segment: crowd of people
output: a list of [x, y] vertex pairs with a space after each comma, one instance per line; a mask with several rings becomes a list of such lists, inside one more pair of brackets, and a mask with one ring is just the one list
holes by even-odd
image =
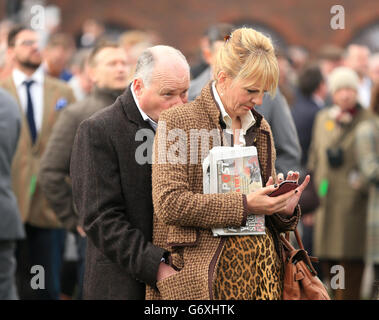
[[[139, 30], [125, 31], [116, 41], [107, 39], [104, 28], [93, 20], [88, 20], [78, 38], [58, 31], [52, 33], [41, 48], [40, 35], [31, 28], [6, 22], [0, 24], [0, 267], [0, 299], [281, 299], [283, 271], [282, 250], [278, 234], [299, 227], [306, 250], [321, 261], [314, 266], [334, 300], [374, 298], [378, 291], [379, 265], [379, 53], [372, 53], [365, 45], [351, 44], [344, 48], [329, 44], [312, 54], [300, 47], [274, 48], [269, 37], [248, 27], [241, 28], [225, 23], [211, 25], [199, 43], [203, 62], [192, 66], [178, 49], [164, 44], [154, 32]], [[256, 146], [263, 180], [262, 189], [248, 194], [203, 194], [201, 156], [208, 153], [212, 146], [198, 146], [198, 163], [160, 163], [159, 156], [176, 149], [185, 150], [189, 160], [194, 151], [191, 145], [166, 138], [166, 131], [178, 128], [190, 135], [191, 130], [223, 130], [232, 137], [232, 146]], [[242, 226], [250, 214], [264, 214], [266, 218], [266, 235], [213, 238], [211, 227]], [[366, 263], [374, 266], [374, 278], [370, 297], [361, 297], [362, 277]], [[299, 188], [278, 197], [266, 197], [284, 180], [299, 181]], [[336, 265], [343, 266], [345, 273], [344, 288], [331, 285], [331, 268]], [[44, 271], [43, 289], [31, 287], [32, 266], [41, 265]], [[147, 148], [143, 155], [149, 160], [141, 163], [136, 155], [142, 147]], [[221, 133], [220, 145], [228, 145]]]

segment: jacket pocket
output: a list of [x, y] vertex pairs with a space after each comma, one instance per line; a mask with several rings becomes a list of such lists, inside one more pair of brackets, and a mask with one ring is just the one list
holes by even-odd
[[188, 276], [187, 268], [183, 268], [183, 269], [175, 274], [157, 282], [156, 285], [159, 292], [162, 300], [187, 300], [192, 299], [193, 293], [191, 289], [191, 281], [188, 280], [192, 279]]
[[168, 229], [167, 241], [167, 245], [171, 247], [182, 247], [195, 246], [198, 244], [199, 236], [199, 232], [197, 229], [188, 227], [182, 227], [174, 226], [170, 225]]

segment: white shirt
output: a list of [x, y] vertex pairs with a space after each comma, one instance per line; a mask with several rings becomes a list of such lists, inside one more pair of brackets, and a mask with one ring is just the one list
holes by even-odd
[[73, 76], [68, 82], [67, 84], [70, 86], [73, 91], [75, 97], [77, 101], [85, 100], [83, 99], [86, 98], [87, 94], [87, 93], [83, 91], [80, 84], [79, 77], [77, 76]]
[[322, 109], [325, 105], [324, 100], [320, 97], [319, 96], [314, 94], [313, 96], [312, 94], [312, 99], [314, 103], [318, 106], [318, 108]]
[[368, 77], [364, 77], [360, 83], [358, 89], [358, 99], [360, 103], [364, 108], [368, 108], [370, 104], [371, 96], [371, 88], [372, 84], [370, 79]]
[[34, 80], [34, 82], [30, 88], [30, 92], [33, 105], [34, 117], [37, 132], [41, 131], [43, 119], [44, 95], [44, 75], [42, 67], [40, 67], [29, 77], [21, 71], [15, 68], [12, 73], [13, 80], [17, 90], [18, 95], [21, 105], [21, 107], [25, 115], [27, 111], [27, 90], [24, 81]]
[[156, 122], [147, 115], [140, 107], [138, 100], [135, 95], [133, 87], [133, 83], [132, 82], [131, 89], [132, 95], [134, 100], [141, 115], [144, 121], [147, 122], [153, 127], [154, 131], [156, 131], [158, 124], [157, 122]]
[[[232, 120], [228, 113], [226, 111], [223, 105], [220, 97], [215, 86], [215, 82], [213, 82], [212, 85], [212, 89], [214, 97], [220, 108], [221, 114], [222, 119], [226, 126], [226, 132], [229, 134], [233, 135], [232, 124]], [[241, 118], [241, 130], [239, 130], [240, 135], [239, 138], [239, 143], [238, 145], [246, 146], [245, 136], [248, 129], [255, 124], [256, 120], [251, 112], [248, 112], [245, 116]]]

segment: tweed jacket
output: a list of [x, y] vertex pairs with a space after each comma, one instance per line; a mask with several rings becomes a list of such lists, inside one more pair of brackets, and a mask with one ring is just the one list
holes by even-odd
[[[147, 287], [147, 299], [213, 299], [213, 281], [217, 268], [217, 263], [226, 238], [214, 238], [210, 228], [222, 226], [240, 226], [246, 220], [246, 196], [241, 194], [203, 194], [202, 173], [202, 161], [212, 147], [220, 144], [227, 145], [227, 139], [221, 134], [220, 113], [213, 96], [210, 82], [202, 91], [200, 96], [193, 102], [161, 112], [154, 148], [154, 160], [152, 174], [152, 186], [154, 210], [154, 220], [153, 243], [171, 252], [170, 264], [180, 272], [156, 283], [157, 288]], [[264, 183], [271, 176], [275, 177], [275, 149], [269, 125], [257, 112], [253, 111], [256, 122], [245, 134], [246, 145], [256, 145]], [[298, 207], [290, 218], [276, 214], [266, 218], [266, 223], [272, 232], [277, 252], [281, 258], [281, 245], [278, 237], [280, 232], [293, 230], [296, 226], [301, 212]], [[207, 143], [189, 144], [189, 138], [196, 132], [215, 130], [219, 135], [211, 137], [209, 145]], [[171, 134], [183, 131], [188, 139], [174, 139]], [[184, 161], [174, 164], [175, 158], [181, 152], [186, 154]], [[172, 161], [166, 162], [162, 161], [162, 155], [166, 152]], [[198, 162], [193, 163], [194, 157]]]
[[[72, 183], [74, 203], [78, 211], [80, 222], [87, 235], [87, 245], [84, 284], [84, 299], [145, 299], [145, 283], [155, 286], [157, 271], [165, 250], [152, 244], [152, 231], [153, 209], [151, 190], [151, 156], [154, 133], [149, 124], [144, 121], [133, 98], [129, 87], [112, 105], [99, 111], [81, 123], [77, 132], [72, 152], [70, 171]], [[139, 151], [146, 153], [149, 160], [139, 162], [135, 159]], [[143, 140], [138, 138], [140, 133], [147, 134]]]
[[14, 96], [17, 101], [22, 114], [21, 131], [19, 142], [12, 166], [12, 186], [15, 193], [23, 222], [27, 222], [37, 227], [52, 228], [62, 227], [55, 214], [48, 204], [44, 195], [38, 184], [37, 177], [40, 161], [55, 123], [58, 118], [61, 109], [56, 108], [58, 100], [65, 99], [68, 105], [75, 101], [72, 90], [64, 82], [45, 75], [44, 82], [44, 110], [41, 130], [34, 145], [33, 146], [26, 116], [22, 110], [20, 102], [12, 76], [2, 81], [0, 85]]
[[[322, 110], [318, 113], [314, 124], [308, 162], [308, 168], [313, 174], [313, 182], [320, 195], [320, 205], [316, 212], [314, 235], [314, 252], [319, 258], [337, 260], [345, 259], [356, 260], [364, 258], [365, 250], [367, 205], [368, 199], [367, 184], [360, 182], [359, 175], [358, 157], [355, 152], [355, 137], [358, 124], [369, 118], [369, 112], [358, 105], [358, 111], [350, 123], [341, 126], [337, 124], [335, 114], [336, 106]], [[341, 147], [344, 153], [342, 166], [336, 168], [331, 167], [328, 162], [326, 149], [333, 147]]]
[[62, 111], [60, 117], [55, 125], [44, 154], [42, 158], [38, 178], [39, 184], [45, 195], [50, 205], [65, 228], [71, 230], [76, 230], [78, 223], [78, 216], [73, 204], [72, 189], [69, 177], [70, 159], [76, 132], [81, 122], [100, 110], [111, 105], [122, 92], [118, 90], [100, 89], [96, 88], [88, 97], [69, 106]]

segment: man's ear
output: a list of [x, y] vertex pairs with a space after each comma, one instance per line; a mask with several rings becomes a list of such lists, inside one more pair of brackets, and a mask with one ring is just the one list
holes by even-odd
[[96, 83], [97, 82], [95, 69], [93, 66], [89, 65], [88, 65], [87, 69], [88, 71], [88, 75], [92, 83]]
[[14, 47], [8, 47], [6, 53], [8, 59], [13, 62], [15, 58], [15, 52]]
[[133, 89], [137, 97], [140, 97], [145, 89], [143, 81], [141, 78], [138, 78], [133, 80]]

